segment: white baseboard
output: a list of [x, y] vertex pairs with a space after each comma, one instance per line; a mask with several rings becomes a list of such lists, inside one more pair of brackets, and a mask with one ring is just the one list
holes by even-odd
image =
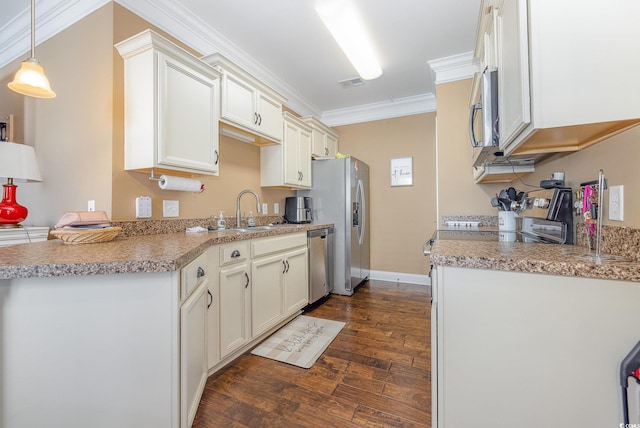
[[391, 272], [370, 270], [370, 279], [374, 280], [378, 280], [394, 282], [398, 282], [422, 285], [430, 286], [431, 284], [430, 277], [427, 275], [404, 273], [398, 272]]

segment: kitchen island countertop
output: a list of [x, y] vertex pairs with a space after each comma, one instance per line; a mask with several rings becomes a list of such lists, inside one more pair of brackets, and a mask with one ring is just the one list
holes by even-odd
[[436, 240], [431, 250], [430, 260], [433, 265], [492, 270], [532, 273], [591, 278], [640, 282], [640, 261], [606, 260], [600, 263], [593, 261], [594, 251], [589, 252], [586, 248], [573, 245], [560, 245], [516, 242], [497, 242], [458, 240]]
[[108, 242], [87, 244], [66, 244], [57, 239], [34, 243], [17, 245], [3, 248], [0, 260], [0, 279], [127, 273], [174, 271], [180, 269], [212, 245], [313, 230], [334, 226], [330, 224], [301, 224], [276, 227], [272, 229], [241, 232], [231, 230], [194, 233], [173, 233], [120, 237]]

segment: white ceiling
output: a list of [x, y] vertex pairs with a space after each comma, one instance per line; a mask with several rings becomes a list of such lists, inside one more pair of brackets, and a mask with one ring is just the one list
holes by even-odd
[[[434, 79], [428, 61], [470, 68], [475, 39], [480, 0], [354, 0], [373, 39], [384, 75], [361, 86], [344, 89], [337, 82], [358, 76], [315, 13], [313, 0], [116, 0], [122, 5], [206, 55], [219, 51], [264, 80], [289, 99], [288, 105], [301, 114], [313, 114], [332, 124], [350, 121], [348, 115], [395, 116], [394, 110], [406, 113], [435, 110]], [[3, 12], [0, 17], [0, 66], [22, 56], [29, 48], [29, 0], [2, 0]], [[36, 30], [38, 44], [104, 4], [109, 0], [37, 0], [36, 5], [37, 21]]]

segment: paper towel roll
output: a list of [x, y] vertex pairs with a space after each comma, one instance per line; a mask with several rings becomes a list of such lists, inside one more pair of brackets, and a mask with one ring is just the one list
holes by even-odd
[[198, 180], [180, 177], [177, 177], [165, 175], [161, 175], [158, 182], [160, 188], [164, 190], [171, 190], [193, 192], [202, 192], [202, 183]]

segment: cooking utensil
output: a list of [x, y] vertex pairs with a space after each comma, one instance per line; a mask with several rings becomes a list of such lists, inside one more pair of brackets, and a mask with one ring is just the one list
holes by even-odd
[[507, 190], [508, 197], [510, 201], [516, 201], [517, 192], [516, 192], [515, 188], [511, 187], [510, 186]]

